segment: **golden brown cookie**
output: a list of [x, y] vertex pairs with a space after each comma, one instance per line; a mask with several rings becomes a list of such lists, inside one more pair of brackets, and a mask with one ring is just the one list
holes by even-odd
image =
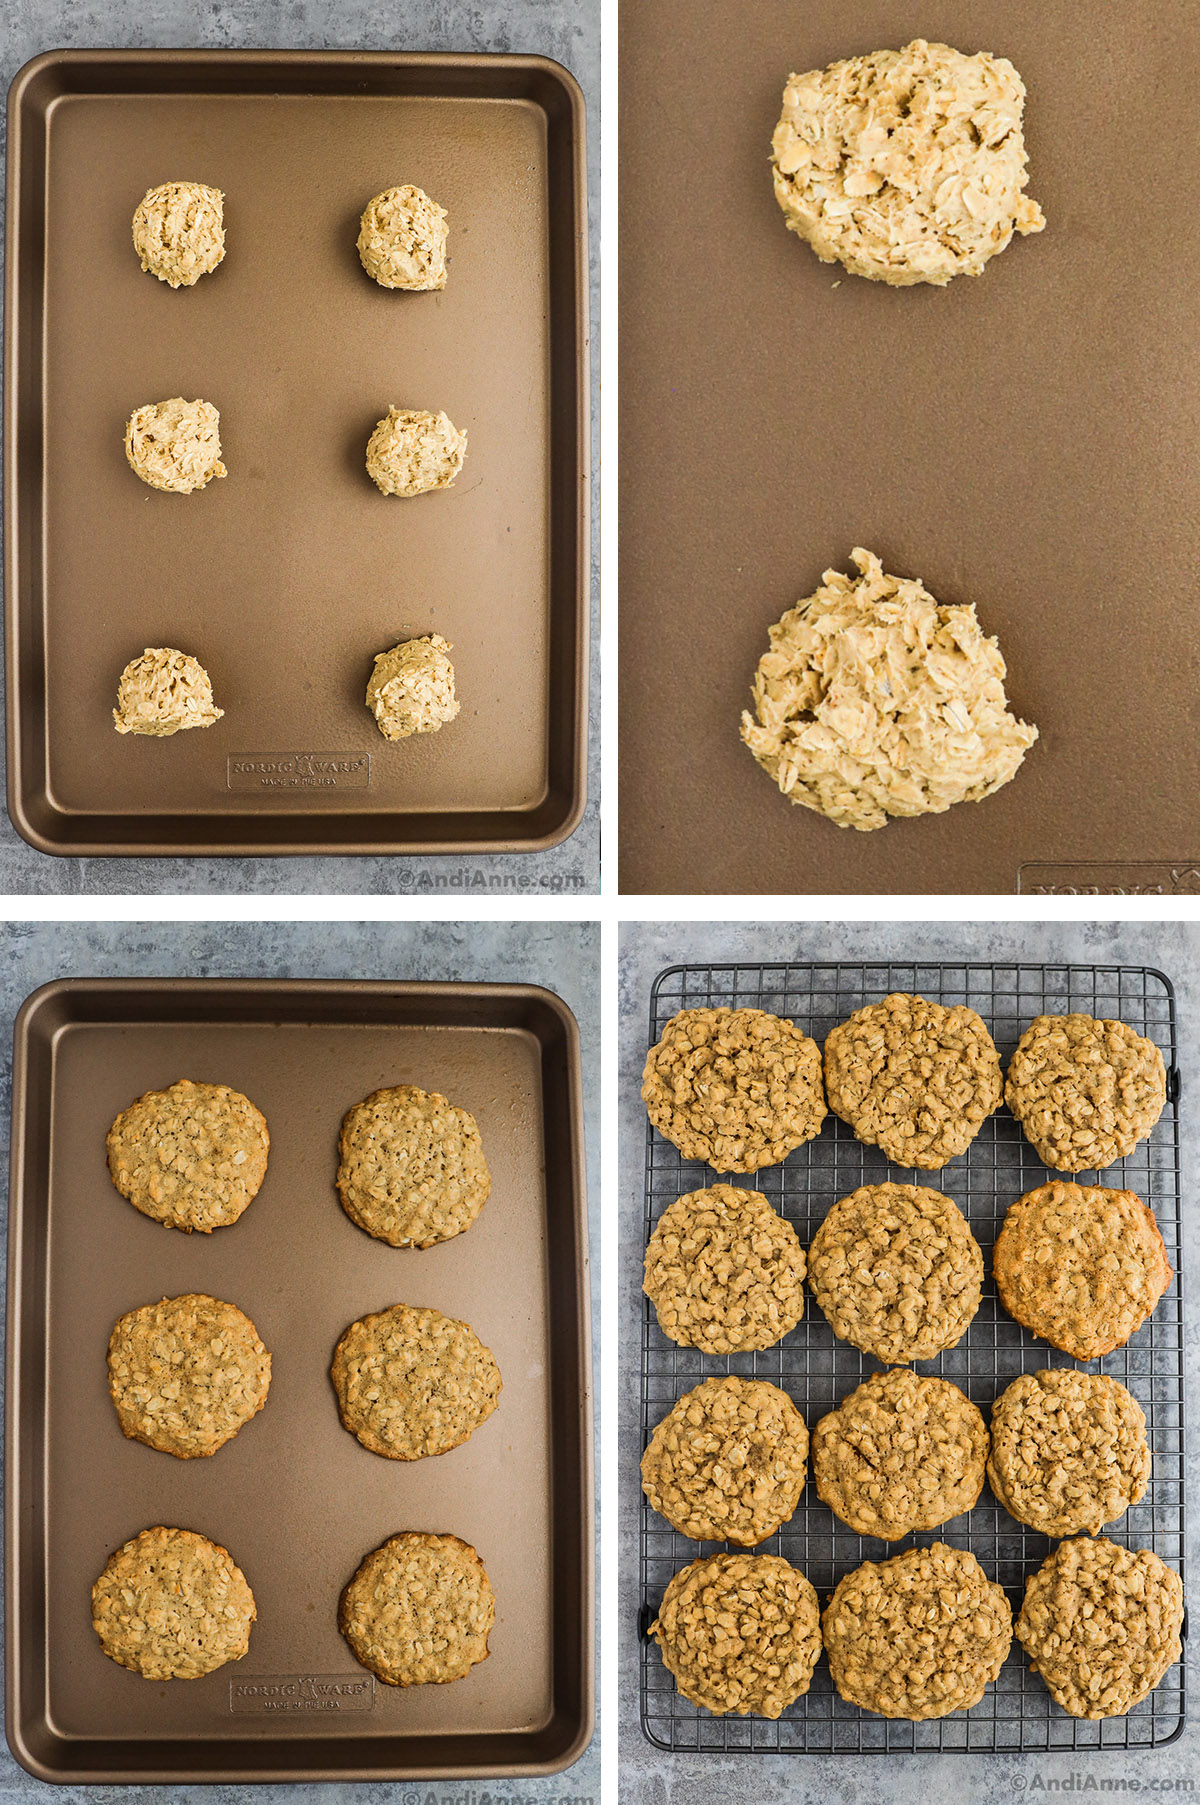
[[925, 1360], [958, 1343], [979, 1307], [983, 1274], [983, 1255], [962, 1213], [949, 1197], [933, 1189], [888, 1183], [864, 1186], [832, 1205], [809, 1250], [808, 1275], [815, 1297], [835, 1334], [888, 1365]]
[[171, 181], [150, 189], [136, 208], [132, 226], [133, 242], [144, 271], [175, 288], [193, 286], [202, 276], [213, 271], [224, 258], [223, 191], [192, 181]]
[[445, 211], [417, 186], [404, 184], [385, 190], [371, 199], [361, 217], [357, 248], [363, 268], [384, 289], [415, 291], [441, 290], [446, 286], [446, 250], [448, 234]]
[[643, 1489], [652, 1507], [682, 1534], [699, 1541], [716, 1540], [754, 1547], [794, 1515], [805, 1480], [808, 1433], [801, 1413], [783, 1390], [766, 1382], [731, 1376], [709, 1379], [685, 1394], [657, 1426], [641, 1462]]
[[144, 1531], [114, 1552], [92, 1589], [93, 1625], [105, 1654], [118, 1664], [154, 1681], [197, 1678], [245, 1655], [256, 1610], [251, 1588], [225, 1548], [189, 1530], [159, 1526]]
[[1019, 1198], [1008, 1210], [992, 1255], [999, 1296], [1006, 1310], [1027, 1329], [1078, 1360], [1094, 1360], [1123, 1345], [1152, 1313], [1173, 1275], [1153, 1212], [1135, 1193], [1053, 1180]]
[[919, 1376], [903, 1366], [872, 1374], [815, 1426], [812, 1442], [813, 1473], [819, 1497], [857, 1533], [895, 1541], [917, 1530], [930, 1530], [973, 1508], [983, 1487], [989, 1435], [981, 1413], [957, 1386], [940, 1378]]
[[887, 1717], [927, 1721], [977, 1704], [1000, 1672], [1012, 1642], [1012, 1612], [1002, 1587], [990, 1581], [974, 1555], [937, 1541], [928, 1548], [915, 1548], [880, 1563], [867, 1562], [841, 1578], [822, 1617], [822, 1631], [833, 1681], [844, 1700]]
[[270, 1382], [271, 1358], [250, 1319], [235, 1306], [204, 1294], [187, 1294], [144, 1306], [118, 1318], [108, 1344], [109, 1388], [124, 1435], [182, 1459], [211, 1456], [264, 1407]]
[[804, 1575], [779, 1556], [721, 1552], [695, 1561], [672, 1576], [650, 1630], [681, 1695], [715, 1715], [752, 1714], [773, 1719], [808, 1690], [821, 1649], [820, 1615], [816, 1592]]
[[456, 1536], [402, 1531], [366, 1557], [341, 1596], [338, 1625], [357, 1659], [389, 1685], [446, 1684], [463, 1678], [489, 1655], [488, 1638], [495, 1620], [495, 1600], [489, 1577], [475, 1549]]
[[1167, 1100], [1163, 1057], [1157, 1046], [1120, 1021], [1102, 1020], [1083, 1014], [1037, 1017], [1020, 1038], [1007, 1070], [1005, 1101], [1046, 1166], [1069, 1173], [1104, 1168], [1131, 1153], [1156, 1125]]
[[1005, 249], [1014, 233], [1038, 233], [1046, 223], [1038, 204], [1025, 195], [1027, 159], [1022, 129], [1025, 87], [1010, 61], [982, 52], [970, 56], [942, 43], [917, 38], [899, 50], [882, 49], [789, 77], [772, 143], [775, 194], [790, 230], [809, 243], [823, 263], [840, 262], [849, 273], [897, 286], [925, 283], [942, 286], [958, 275], [980, 275], [991, 258]]
[[1072, 1716], [1093, 1719], [1122, 1715], [1157, 1686], [1182, 1654], [1183, 1589], [1180, 1577], [1149, 1549], [1127, 1549], [1105, 1538], [1082, 1537], [1062, 1542], [1026, 1583], [1025, 1599], [1016, 1626], [1017, 1637], [1055, 1700]]
[[788, 1020], [755, 1009], [701, 1008], [681, 1011], [670, 1020], [646, 1059], [641, 1093], [651, 1124], [687, 1158], [706, 1161], [718, 1172], [748, 1173], [782, 1161], [789, 1153], [818, 1134], [826, 1114], [819, 1047]]
[[346, 1214], [362, 1229], [393, 1246], [428, 1247], [456, 1236], [471, 1226], [490, 1194], [491, 1182], [476, 1121], [468, 1111], [453, 1105], [441, 1094], [403, 1085], [377, 1091], [350, 1109], [343, 1122], [339, 1144], [340, 1162], [336, 1182]]
[[854, 1013], [827, 1036], [824, 1052], [825, 1087], [829, 1105], [863, 1143], [878, 1145], [890, 1161], [905, 1166], [935, 1171], [966, 1149], [1003, 1098], [1000, 1059], [988, 1030], [976, 1011], [961, 1005], [950, 1008], [907, 994], [895, 993]]
[[134, 472], [148, 485], [160, 491], [187, 494], [203, 489], [211, 481], [228, 475], [221, 458], [219, 409], [199, 397], [189, 402], [182, 397], [173, 397], [156, 403], [143, 405], [134, 411], [126, 425], [125, 444], [127, 459]]
[[343, 1424], [371, 1452], [394, 1459], [411, 1460], [442, 1453], [465, 1442], [496, 1408], [501, 1388], [500, 1372], [492, 1355], [466, 1323], [445, 1316], [436, 1310], [400, 1304], [352, 1323], [338, 1342], [331, 1371]]
[[1144, 1413], [1131, 1392], [1111, 1377], [1062, 1368], [1022, 1374], [998, 1398], [992, 1410], [988, 1480], [997, 1498], [1013, 1517], [1046, 1535], [1059, 1538], [1085, 1532], [1095, 1534], [1143, 1497], [1152, 1468]]
[[802, 1320], [805, 1255], [793, 1228], [760, 1193], [722, 1185], [680, 1196], [665, 1210], [648, 1243], [643, 1290], [653, 1301], [661, 1329], [674, 1342], [714, 1354], [769, 1348]]
[[266, 1173], [270, 1139], [265, 1118], [244, 1095], [225, 1086], [181, 1080], [164, 1090], [148, 1092], [116, 1117], [106, 1139], [108, 1163], [114, 1185], [142, 1214], [181, 1231], [206, 1233], [237, 1221], [259, 1190]]

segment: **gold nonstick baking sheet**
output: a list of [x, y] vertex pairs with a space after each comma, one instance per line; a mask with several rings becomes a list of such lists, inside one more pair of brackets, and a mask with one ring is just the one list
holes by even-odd
[[[1123, 1021], [1159, 1046], [1167, 1072], [1167, 1104], [1155, 1129], [1126, 1159], [1078, 1181], [1134, 1190], [1154, 1211], [1175, 1277], [1153, 1313], [1124, 1346], [1097, 1362], [1079, 1363], [1032, 1335], [1003, 1310], [992, 1276], [992, 1249], [1009, 1204], [1051, 1177], [1005, 1106], [988, 1118], [965, 1153], [934, 1174], [899, 1169], [830, 1113], [819, 1136], [776, 1165], [734, 1182], [760, 1191], [790, 1221], [806, 1250], [832, 1204], [861, 1186], [887, 1181], [928, 1185], [953, 1197], [984, 1251], [985, 1277], [980, 1308], [959, 1343], [919, 1367], [958, 1385], [987, 1417], [998, 1394], [1021, 1373], [1056, 1367], [1102, 1371], [1127, 1386], [1144, 1410], [1153, 1465], [1144, 1498], [1103, 1533], [1116, 1543], [1153, 1549], [1185, 1581], [1183, 1319], [1179, 1270], [1182, 1222], [1175, 992], [1160, 971], [1130, 965], [869, 961], [675, 965], [658, 975], [651, 996], [648, 1046], [681, 1008], [757, 1007], [784, 1016], [820, 1043], [856, 1010], [896, 990], [978, 1011], [1006, 1065], [1023, 1031], [1038, 1014], [1080, 1012]], [[640, 1710], [643, 1733], [656, 1746], [677, 1751], [862, 1755], [1140, 1749], [1171, 1743], [1184, 1727], [1189, 1662], [1185, 1612], [1183, 1658], [1128, 1715], [1096, 1721], [1073, 1718], [1055, 1703], [1017, 1641], [976, 1707], [923, 1722], [884, 1718], [841, 1700], [822, 1654], [809, 1689], [776, 1719], [713, 1715], [682, 1698], [647, 1632], [672, 1573], [716, 1548], [679, 1535], [642, 1497], [639, 1501]], [[758, 1552], [783, 1555], [807, 1575], [824, 1609], [838, 1580], [859, 1566], [939, 1541], [972, 1551], [1018, 1615], [1026, 1583], [1057, 1543], [1011, 1518], [986, 1483], [975, 1508], [934, 1529], [891, 1543], [850, 1530], [817, 1496], [811, 1468], [795, 1514]], [[731, 1373], [776, 1383], [793, 1398], [810, 1429], [880, 1365], [834, 1335], [807, 1287], [804, 1318], [781, 1342], [763, 1352], [716, 1357], [678, 1346], [661, 1333], [651, 1301], [642, 1299], [641, 1424], [644, 1445], [677, 1399], [707, 1378]], [[688, 1160], [646, 1124], [645, 1232], [648, 1239], [663, 1210], [681, 1194], [709, 1185], [720, 1175]]]
[[[1200, 887], [1196, 542], [1200, 539], [1200, 217], [1194, 191], [1200, 132], [1195, 96], [1200, 4], [1048, 5], [1035, 0], [863, 0], [859, 3], [697, 0], [675, 8], [624, 0], [620, 10], [621, 639], [621, 889], [626, 893], [1188, 892]], [[988, 800], [865, 833], [841, 829], [783, 797], [740, 741], [738, 727], [770, 625], [861, 545], [879, 553], [888, 572], [921, 579], [941, 603], [975, 603], [985, 633], [999, 637], [1013, 710], [1042, 733], [1013, 782]], [[919, 37], [1009, 57], [1025, 81], [1029, 187], [1049, 222], [1042, 235], [1017, 239], [976, 278], [898, 290], [845, 274], [787, 231], [771, 188], [770, 145], [788, 75]]]
[[[71, 854], [475, 852], [549, 847], [569, 834], [583, 810], [587, 594], [586, 231], [583, 97], [567, 71], [539, 57], [315, 52], [75, 51], [47, 53], [21, 70], [8, 97], [6, 460], [9, 810], [20, 832], [42, 851]], [[449, 211], [449, 282], [439, 294], [386, 292], [364, 274], [355, 247], [360, 210], [381, 189], [407, 180], [425, 188]], [[227, 256], [215, 272], [176, 292], [142, 271], [131, 241], [132, 212], [149, 186], [185, 176], [224, 190]], [[217, 405], [227, 477], [188, 497], [151, 491], [126, 465], [124, 423], [139, 404], [181, 394]], [[462, 713], [442, 731], [389, 745], [363, 703], [374, 656], [404, 638], [432, 632], [451, 641]], [[115, 733], [111, 713], [126, 662], [156, 645], [177, 646], [207, 667], [224, 720], [160, 741]], [[365, 473], [366, 440], [390, 404], [446, 412], [470, 437], [465, 467], [452, 488], [406, 500], [381, 496]]]
[[[557, 1772], [585, 1748], [592, 1724], [592, 1515], [587, 1264], [577, 1026], [557, 996], [529, 986], [63, 979], [28, 998], [17, 1021], [10, 1204], [7, 1379], [7, 1735], [18, 1760], [39, 1778], [62, 1782], [310, 1781]], [[273, 1356], [266, 1408], [211, 1458], [180, 1461], [123, 1437], [108, 1394], [105, 1355], [112, 1323], [129, 1308], [195, 1289], [243, 1307]], [[337, 1339], [354, 1318], [403, 1300], [467, 1320], [495, 1354], [504, 1383], [497, 1409], [467, 1443], [441, 1456], [401, 1463], [370, 1454], [342, 1427], [328, 1371]], [[410, 1082], [441, 1091], [476, 1115], [493, 1180], [491, 1197], [468, 1232], [427, 1251], [393, 1249], [352, 1225], [334, 1191], [338, 1129], [346, 1109], [378, 1087]], [[91, 1625], [90, 1588], [116, 1546], [157, 1523], [194, 1529], [227, 1547], [253, 1587], [258, 1613], [246, 1657], [198, 1680], [150, 1683], [104, 1657]], [[167, 1229], [137, 1213], [110, 1184], [103, 1145], [110, 1121], [132, 1098], [186, 1076], [240, 1088], [264, 1111], [272, 1138], [264, 1186], [237, 1224], [204, 1237]], [[391, 1688], [359, 1666], [337, 1629], [338, 1597], [366, 1553], [405, 1528], [454, 1533], [477, 1548], [496, 1590], [497, 1616], [487, 1659], [454, 1684]]]

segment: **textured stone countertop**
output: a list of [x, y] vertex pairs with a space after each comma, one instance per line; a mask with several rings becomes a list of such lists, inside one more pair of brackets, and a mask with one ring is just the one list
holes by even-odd
[[[619, 1389], [617, 1398], [620, 1500], [619, 1547], [618, 1715], [621, 1799], [657, 1805], [719, 1805], [750, 1800], [767, 1805], [964, 1805], [1018, 1798], [1035, 1800], [1052, 1791], [1200, 1791], [1200, 1720], [1188, 1720], [1179, 1739], [1155, 1751], [1102, 1753], [848, 1756], [827, 1755], [671, 1755], [646, 1742], [638, 1722], [637, 1565], [640, 1440], [638, 1356], [641, 1310], [644, 1113], [639, 1096], [651, 985], [663, 967], [691, 961], [889, 959], [934, 961], [985, 959], [1150, 965], [1164, 971], [1175, 984], [1178, 1009], [1184, 1228], [1183, 1273], [1186, 1384], [1194, 1404], [1200, 1372], [1200, 1288], [1190, 1276], [1200, 1255], [1194, 1193], [1200, 1137], [1200, 929], [1193, 924], [883, 923], [626, 924], [622, 929], [620, 979]], [[1200, 1487], [1200, 1460], [1194, 1421], [1185, 1453], [1187, 1491], [1193, 1499]], [[1186, 1556], [1195, 1589], [1198, 1513], [1191, 1505]]]
[[[0, 79], [5, 90], [26, 61], [47, 49], [180, 47], [405, 50], [543, 54], [565, 65], [579, 81], [588, 104], [589, 234], [591, 269], [593, 470], [598, 466], [600, 0], [286, 0], [45, 0], [4, 0], [0, 7]], [[0, 807], [0, 894], [192, 893], [197, 894], [470, 894], [472, 885], [490, 895], [587, 895], [599, 891], [599, 505], [593, 507], [588, 803], [581, 825], [562, 845], [543, 853], [432, 857], [165, 858], [63, 858], [38, 852], [24, 841]]]
[[[60, 976], [180, 976], [280, 978], [478, 980], [537, 983], [557, 993], [576, 1014], [581, 1036], [591, 1238], [595, 1244], [598, 1223], [599, 931], [592, 923], [275, 923], [85, 923], [0, 923], [0, 1157], [7, 1175], [13, 1019], [23, 999], [40, 985]], [[599, 1737], [566, 1773], [544, 1779], [458, 1782], [166, 1787], [51, 1786], [29, 1777], [0, 1744], [0, 1805], [79, 1805], [82, 1801], [143, 1805], [300, 1805], [476, 1805], [489, 1790], [495, 1805], [515, 1796], [548, 1805], [561, 1799], [600, 1800]], [[598, 1322], [599, 1260], [591, 1263], [593, 1320]]]

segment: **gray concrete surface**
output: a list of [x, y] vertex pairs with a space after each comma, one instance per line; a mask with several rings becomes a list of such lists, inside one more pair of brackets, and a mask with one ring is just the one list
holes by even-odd
[[[591, 1239], [596, 1246], [599, 1214], [599, 929], [592, 923], [363, 924], [359, 923], [84, 923], [0, 923], [0, 1149], [6, 1194], [10, 1119], [12, 1026], [18, 1006], [33, 989], [57, 976], [228, 976], [508, 981], [537, 983], [557, 992], [575, 1013], [581, 1033]], [[50, 1786], [20, 1770], [6, 1747], [0, 1749], [0, 1805], [30, 1805], [34, 1799], [71, 1805], [108, 1800], [130, 1805], [301, 1805], [481, 1805], [486, 1793], [493, 1805], [516, 1799], [546, 1805], [600, 1800], [599, 1736], [566, 1773], [546, 1779], [398, 1784], [135, 1787]], [[593, 1318], [599, 1322], [599, 1259], [591, 1264]]]
[[[616, 1640], [621, 1800], [657, 1805], [783, 1805], [973, 1805], [977, 1802], [1043, 1798], [1052, 1791], [1200, 1792], [1200, 1718], [1187, 1721], [1180, 1739], [1158, 1750], [1106, 1754], [833, 1756], [829, 1755], [669, 1755], [647, 1743], [638, 1722], [637, 1559], [640, 1442], [638, 1354], [641, 1312], [644, 1115], [639, 1094], [651, 984], [663, 967], [695, 960], [1012, 959], [1149, 964], [1167, 972], [1176, 987], [1180, 1041], [1184, 1245], [1181, 1260], [1186, 1342], [1186, 1381], [1194, 1418], [1200, 1391], [1200, 1286], [1191, 1278], [1200, 1252], [1194, 1203], [1200, 1137], [1200, 928], [1195, 924], [1051, 924], [885, 923], [627, 924], [622, 928], [620, 978], [619, 1386], [617, 1400], [621, 1513], [618, 1536], [620, 1618]], [[1194, 1499], [1200, 1486], [1200, 1445], [1193, 1420], [1185, 1452], [1187, 1494]], [[1191, 1503], [1187, 1559], [1195, 1575], [1199, 1513]]]
[[[352, 49], [539, 53], [563, 63], [581, 83], [588, 107], [591, 274], [593, 465], [598, 463], [600, 0], [0, 0], [0, 81], [5, 91], [21, 65], [45, 49], [150, 47]], [[547, 852], [466, 857], [66, 859], [40, 853], [24, 843], [0, 807], [0, 894], [102, 894], [125, 893], [266, 894], [320, 893], [393, 894], [485, 893], [491, 895], [598, 894], [599, 885], [599, 573], [598, 484], [593, 478], [592, 643], [589, 721], [589, 802], [582, 824], [564, 844]]]

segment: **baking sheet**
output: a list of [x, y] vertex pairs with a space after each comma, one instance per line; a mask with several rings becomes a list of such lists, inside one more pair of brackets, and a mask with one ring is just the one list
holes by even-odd
[[[43, 55], [18, 74], [9, 97], [6, 447], [9, 809], [20, 832], [43, 851], [76, 854], [485, 851], [545, 848], [569, 834], [583, 810], [587, 596], [586, 249], [583, 98], [568, 72], [541, 57], [283, 52], [67, 52]], [[363, 274], [355, 247], [359, 212], [375, 192], [403, 180], [425, 187], [449, 212], [449, 282], [439, 294], [385, 292]], [[191, 289], [175, 291], [142, 272], [130, 241], [131, 214], [147, 187], [186, 175], [225, 190], [226, 259]], [[218, 406], [227, 477], [188, 497], [153, 492], [127, 468], [122, 436], [134, 407], [180, 393]], [[441, 732], [389, 745], [363, 703], [374, 656], [404, 638], [432, 631], [451, 641], [462, 713]], [[115, 734], [111, 714], [122, 667], [149, 645], [179, 646], [206, 665], [224, 720], [162, 741]], [[406, 500], [382, 497], [364, 472], [367, 437], [391, 404], [446, 412], [470, 436], [465, 468], [451, 489]]]
[[[1193, 348], [1200, 333], [1200, 223], [1190, 183], [1200, 146], [1194, 91], [1200, 5], [1087, 9], [977, 0], [780, 7], [771, 0], [744, 0], [735, 17], [713, 0], [673, 9], [621, 5], [621, 889], [627, 893], [1194, 891], [1200, 859], [1195, 802], [1200, 689], [1194, 548], [1200, 528], [1199, 389]], [[832, 567], [845, 571], [856, 544], [877, 551], [889, 572], [921, 578], [940, 602], [972, 602], [1007, 659], [1012, 708], [1042, 731], [1016, 780], [987, 801], [860, 835], [788, 803], [740, 742], [737, 729], [769, 627]], [[768, 150], [787, 75], [920, 36], [1011, 58], [1026, 83], [1030, 188], [1049, 221], [1041, 236], [1015, 240], [978, 278], [894, 291], [824, 264], [786, 228], [772, 192]], [[1171, 155], [1149, 153], [1167, 132]]]
[[[566, 1007], [547, 991], [506, 986], [62, 980], [29, 998], [17, 1023], [9, 1241], [7, 1734], [15, 1755], [38, 1778], [63, 1781], [315, 1780], [557, 1772], [586, 1747], [592, 1723], [590, 1373], [577, 1029]], [[128, 1308], [193, 1289], [244, 1308], [274, 1357], [266, 1408], [211, 1459], [180, 1462], [123, 1437], [108, 1395], [104, 1352], [113, 1322]], [[467, 1320], [496, 1356], [504, 1384], [498, 1409], [467, 1443], [439, 1457], [402, 1464], [371, 1455], [342, 1427], [328, 1371], [337, 1339], [355, 1318], [404, 1300]], [[390, 1249], [349, 1222], [333, 1187], [342, 1114], [374, 1089], [401, 1081], [441, 1090], [476, 1115], [493, 1178], [492, 1195], [469, 1232], [427, 1251]], [[254, 1590], [258, 1612], [246, 1657], [188, 1684], [146, 1682], [105, 1658], [91, 1628], [90, 1587], [116, 1546], [158, 1522], [196, 1530], [227, 1546]], [[163, 1230], [119, 1198], [107, 1174], [103, 1138], [114, 1115], [136, 1096], [185, 1075], [242, 1089], [264, 1112], [273, 1138], [266, 1180], [241, 1221], [208, 1237]], [[456, 1534], [478, 1549], [497, 1596], [489, 1658], [454, 1685], [398, 1689], [370, 1681], [337, 1630], [338, 1597], [365, 1555], [392, 1534], [411, 1528]]]

